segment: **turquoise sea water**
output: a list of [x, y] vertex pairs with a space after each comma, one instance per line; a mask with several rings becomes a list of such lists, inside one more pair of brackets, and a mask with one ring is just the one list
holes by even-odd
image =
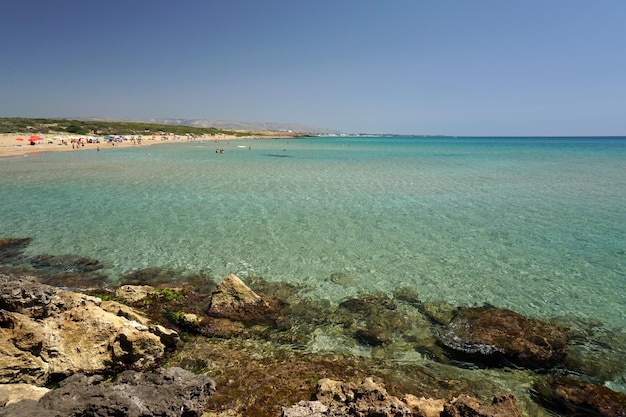
[[[27, 253], [72, 254], [92, 257], [113, 265], [107, 272], [113, 282], [124, 272], [147, 267], [173, 267], [191, 271], [209, 270], [219, 279], [229, 273], [308, 285], [307, 296], [338, 301], [348, 296], [378, 291], [391, 293], [398, 285], [410, 285], [426, 300], [444, 300], [461, 306], [488, 303], [536, 317], [571, 316], [597, 320], [610, 327], [626, 330], [626, 138], [481, 138], [347, 137], [220, 142], [195, 142], [131, 148], [52, 153], [0, 159], [0, 236], [33, 237]], [[329, 278], [338, 272], [345, 278], [341, 283]], [[225, 148], [225, 154], [215, 154], [216, 147]]]

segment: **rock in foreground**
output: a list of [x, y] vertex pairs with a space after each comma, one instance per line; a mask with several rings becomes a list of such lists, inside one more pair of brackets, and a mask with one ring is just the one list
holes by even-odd
[[65, 291], [37, 282], [33, 277], [13, 277], [0, 274], [0, 383], [27, 383], [41, 385], [53, 377], [58, 378], [78, 372], [93, 373], [127, 369], [149, 369], [164, 355], [165, 347], [160, 338], [145, 325], [102, 309], [100, 299], [81, 294]]
[[249, 322], [257, 324], [271, 322], [275, 320], [277, 313], [273, 307], [265, 300], [253, 291], [239, 278], [235, 274], [230, 274], [221, 282], [217, 286], [213, 292], [211, 298], [211, 302], [207, 312], [209, 316], [229, 319], [242, 322]]
[[138, 417], [158, 416], [165, 417], [197, 417], [203, 415], [205, 402], [215, 390], [215, 383], [208, 377], [196, 375], [180, 368], [159, 368], [154, 371], [141, 373], [134, 371], [124, 371], [114, 384], [105, 382], [101, 376], [86, 376], [82, 374], [76, 374], [61, 382], [60, 387], [44, 395], [39, 401], [27, 400], [10, 405], [0, 410], [0, 416], [23, 417], [37, 416], [42, 417], [115, 417], [119, 416]]
[[511, 394], [495, 397], [491, 405], [484, 406], [477, 399], [464, 395], [444, 404], [444, 401], [427, 398], [417, 398], [411, 395], [407, 395], [401, 400], [389, 394], [382, 384], [377, 383], [371, 378], [366, 378], [357, 383], [346, 383], [325, 378], [318, 382], [314, 401], [302, 401], [291, 407], [283, 407], [281, 417], [361, 417], [365, 416], [388, 417], [521, 417], [515, 396]]

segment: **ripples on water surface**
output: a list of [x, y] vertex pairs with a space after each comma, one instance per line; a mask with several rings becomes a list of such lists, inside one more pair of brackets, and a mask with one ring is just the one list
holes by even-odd
[[[111, 149], [43, 154], [0, 160], [0, 231], [3, 236], [34, 237], [28, 253], [73, 254], [92, 257], [115, 265], [109, 272], [113, 282], [123, 272], [146, 267], [174, 267], [191, 271], [210, 270], [217, 280], [233, 271], [240, 276], [259, 275], [268, 280], [310, 285], [309, 296], [337, 300], [363, 292], [390, 292], [399, 285], [413, 285], [423, 299], [441, 299], [461, 305], [489, 303], [534, 316], [574, 315], [598, 320], [626, 330], [626, 138], [497, 139], [463, 138], [394, 138], [325, 138], [220, 142], [225, 154], [215, 154], [215, 144], [208, 141], [126, 149]], [[340, 282], [329, 277], [340, 272], [345, 279]]]

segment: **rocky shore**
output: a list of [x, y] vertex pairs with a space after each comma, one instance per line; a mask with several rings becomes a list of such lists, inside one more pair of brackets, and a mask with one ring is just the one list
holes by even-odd
[[[93, 283], [97, 260], [51, 257], [31, 259], [29, 273], [25, 271], [21, 250], [26, 242], [15, 239], [1, 239], [0, 248], [0, 416], [247, 416], [492, 416], [626, 416], [626, 394], [609, 389], [603, 382], [624, 372], [624, 352], [613, 348], [621, 335], [600, 333], [598, 326], [565, 324], [530, 318], [494, 306], [462, 307], [423, 301], [409, 288], [402, 288], [392, 295], [374, 294], [348, 299], [336, 307], [299, 297], [297, 288], [256, 279], [246, 283], [233, 274], [216, 284], [191, 278], [174, 286], [169, 278], [160, 283], [157, 271], [145, 271], [126, 277], [118, 288], [84, 285], [81, 291], [58, 288], [70, 282], [69, 265], [76, 270], [72, 283]], [[358, 355], [347, 352], [314, 351], [315, 340], [330, 336], [369, 354]], [[417, 355], [428, 360], [419, 361], [401, 360], [401, 356]]]

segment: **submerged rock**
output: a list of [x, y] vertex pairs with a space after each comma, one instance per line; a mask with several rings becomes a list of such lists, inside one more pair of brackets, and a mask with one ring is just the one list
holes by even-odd
[[388, 344], [393, 341], [393, 334], [386, 328], [382, 326], [375, 325], [373, 326], [361, 328], [356, 331], [356, 339], [363, 344], [374, 346], [380, 346]]
[[568, 334], [566, 330], [562, 328], [541, 320], [525, 317], [510, 310], [491, 307], [470, 308], [460, 308], [450, 323], [441, 334], [441, 342], [452, 354], [456, 355], [493, 366], [512, 364], [532, 369], [552, 367], [563, 362], [567, 351]]
[[36, 268], [46, 268], [61, 271], [71, 271], [83, 273], [95, 271], [104, 268], [104, 265], [98, 260], [86, 257], [81, 257], [73, 255], [51, 255], [45, 254], [43, 255], [38, 255], [31, 259], [31, 265]]
[[32, 239], [30, 238], [4, 238], [0, 240], [0, 264], [11, 263], [16, 263], [21, 260], [23, 252], [30, 243]]
[[346, 287], [354, 285], [354, 278], [350, 276], [344, 272], [334, 272], [330, 274], [329, 281], [335, 284], [340, 285]]
[[423, 302], [420, 300], [419, 293], [413, 287], [409, 286], [402, 285], [394, 289], [393, 294], [394, 298], [398, 300], [406, 303], [414, 307], [419, 308]]
[[444, 405], [444, 410], [440, 413], [440, 417], [522, 417], [517, 405], [517, 399], [511, 394], [495, 397], [491, 405], [483, 405], [476, 399], [466, 395], [462, 395], [455, 399]]
[[324, 315], [336, 325], [341, 325], [346, 336], [352, 336], [359, 344], [375, 348], [371, 351], [378, 356], [392, 358], [405, 353], [409, 344], [410, 354], [416, 351], [423, 355], [442, 361], [446, 360], [441, 347], [437, 342], [432, 322], [420, 310], [421, 303], [416, 292], [403, 287], [394, 291], [394, 299], [385, 294], [370, 294], [348, 298], [339, 303], [338, 308], [331, 314]]
[[626, 334], [623, 330], [607, 327], [600, 322], [595, 320], [568, 317], [561, 319], [570, 330], [570, 337], [565, 366], [573, 374], [589, 376], [593, 382], [600, 383], [618, 378], [626, 372]]
[[339, 305], [339, 307], [357, 315], [365, 317], [370, 316], [379, 316], [384, 312], [397, 309], [397, 304], [393, 299], [385, 295], [377, 294], [372, 294], [359, 297], [349, 298], [343, 301]]
[[101, 300], [87, 295], [64, 291], [38, 282], [32, 277], [15, 278], [0, 274], [0, 382], [5, 383], [23, 382], [43, 385], [49, 378], [65, 376], [78, 372], [98, 373], [122, 368], [143, 369], [151, 367], [163, 356], [165, 347], [160, 338], [145, 325], [101, 308]]
[[213, 279], [209, 273], [187, 273], [183, 270], [168, 268], [162, 268], [152, 267], [124, 273], [120, 278], [120, 285], [148, 285], [156, 287], [169, 287], [173, 286], [180, 287], [193, 287], [196, 291], [203, 292], [210, 292], [215, 286]]
[[115, 416], [142, 417], [151, 416], [174, 417], [197, 417], [203, 415], [205, 402], [215, 392], [215, 384], [212, 379], [178, 368], [160, 368], [153, 371], [141, 373], [133, 371], [124, 371], [115, 382], [105, 382], [101, 376], [86, 376], [82, 374], [76, 374], [62, 381], [59, 388], [46, 393], [38, 402], [18, 402], [0, 410], [0, 416], [24, 417], [41, 416], [67, 416], [102, 417]]
[[35, 256], [29, 259], [30, 267], [27, 272], [37, 277], [39, 281], [46, 284], [71, 290], [101, 287], [109, 278], [99, 270], [109, 267], [95, 259], [73, 255], [51, 255], [45, 254]]
[[428, 302], [424, 302], [419, 306], [419, 310], [432, 322], [440, 325], [447, 326], [452, 320], [454, 318], [457, 307], [453, 305], [446, 303], [442, 301], [430, 301]]
[[37, 270], [32, 273], [41, 282], [52, 286], [61, 288], [72, 291], [82, 291], [88, 289], [99, 289], [105, 287], [109, 277], [98, 271], [86, 273], [73, 271], [67, 271], [48, 273], [49, 271]]
[[572, 378], [563, 377], [565, 378], [550, 378], [544, 383], [537, 385], [536, 391], [542, 401], [549, 407], [559, 412], [565, 412], [569, 415], [580, 416], [622, 417], [626, 416], [626, 394], [613, 391], [607, 387], [576, 380]]
[[394, 337], [394, 332], [398, 332], [406, 331], [410, 326], [407, 318], [404, 312], [398, 310], [398, 306], [394, 300], [385, 295], [374, 294], [360, 297], [349, 298], [341, 302], [337, 311], [337, 320], [342, 323], [348, 332], [353, 331], [354, 336], [357, 341], [362, 344], [372, 346], [382, 346], [392, 344]]

